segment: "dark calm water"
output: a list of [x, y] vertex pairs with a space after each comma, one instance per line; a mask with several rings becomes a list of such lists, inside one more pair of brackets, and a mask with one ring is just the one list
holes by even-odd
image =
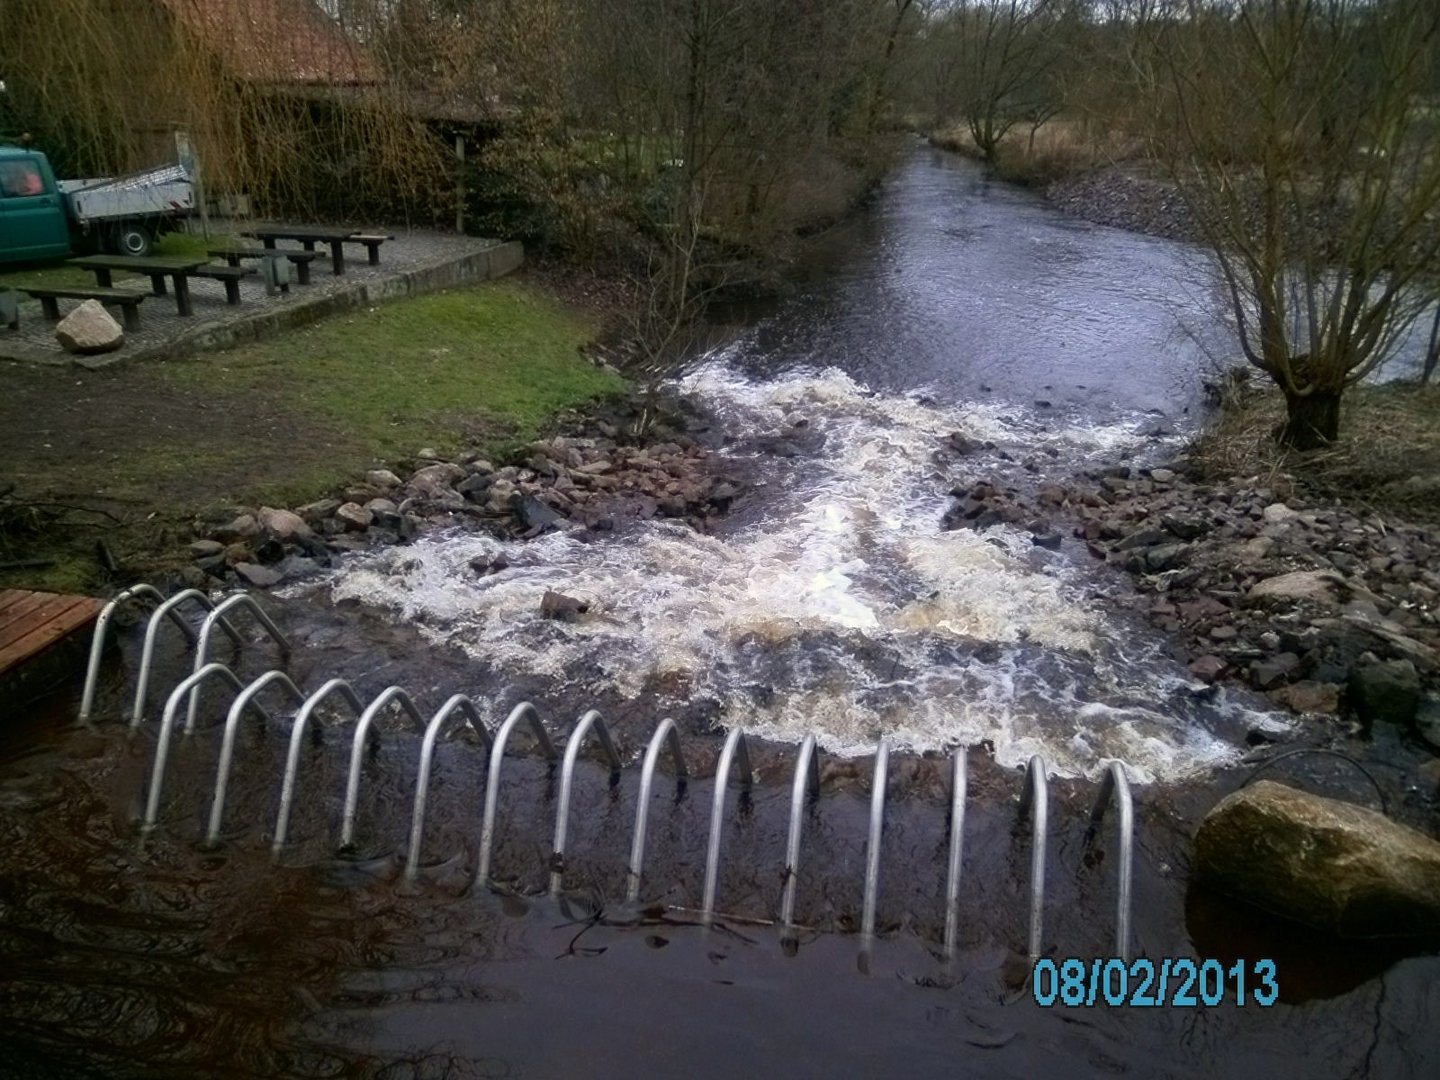
[[[418, 881], [401, 876], [420, 739], [392, 717], [364, 771], [355, 852], [335, 855], [350, 733], [339, 714], [322, 716], [323, 743], [305, 750], [291, 842], [275, 863], [269, 851], [289, 721], [243, 725], [219, 847], [199, 844], [215, 776], [222, 694], [206, 696], [201, 733], [176, 742], [158, 831], [142, 844], [138, 824], [162, 701], [190, 660], [167, 634], [146, 722], [134, 737], [115, 718], [132, 689], [141, 633], [131, 626], [107, 669], [96, 730], [75, 725], [75, 687], [0, 726], [0, 1076], [81, 1077], [1100, 1076], [1433, 1077], [1440, 1065], [1440, 960], [1318, 942], [1188, 887], [1189, 833], [1204, 810], [1243, 779], [1247, 733], [1296, 734], [1244, 695], [1197, 697], [1162, 643], [1102, 603], [1120, 588], [1072, 549], [1037, 552], [1023, 535], [942, 533], [936, 526], [949, 484], [984, 474], [1023, 481], [1031, 455], [1051, 474], [1121, 458], [1161, 457], [1195, 417], [1198, 355], [1224, 352], [1223, 337], [1199, 315], [1205, 287], [1198, 256], [1183, 247], [1073, 222], [945, 155], [917, 150], [870, 213], [829, 237], [802, 271], [802, 288], [686, 376], [686, 385], [739, 434], [731, 449], [764, 483], [723, 537], [698, 537], [656, 525], [597, 541], [561, 536], [504, 548], [513, 570], [476, 580], [466, 561], [501, 547], [485, 538], [447, 534], [347, 563], [336, 575], [266, 601], [298, 646], [287, 670], [307, 690], [341, 674], [365, 697], [403, 683], [427, 714], [454, 690], [475, 694], [492, 723], [524, 696], [540, 702], [558, 731], [592, 704], [604, 708], [627, 768], [614, 788], [592, 754], [580, 761], [561, 900], [545, 896], [557, 777], [525, 749], [507, 762], [493, 891], [472, 889], [486, 756], [472, 740], [440, 746]], [[1276, 960], [1282, 993], [1273, 1007], [1040, 1009], [1025, 984], [1029, 841], [1015, 823], [1020, 764], [1039, 751], [1054, 769], [1044, 942], [1053, 957], [1105, 955], [1114, 935], [1114, 847], [1081, 844], [1096, 775], [1115, 757], [1131, 765], [1137, 802], [1134, 950], [1141, 955]], [[734, 725], [756, 734], [756, 792], [727, 816], [717, 927], [697, 926], [718, 737]], [[656, 783], [641, 907], [621, 904], [640, 756], [658, 718], [677, 718], [696, 777], [678, 802], [668, 773]], [[794, 743], [813, 730], [822, 741], [826, 791], [808, 814], [798, 891], [799, 949], [783, 948], [777, 930]], [[973, 747], [957, 958], [940, 956], [948, 778], [942, 749]], [[896, 747], [880, 871], [879, 938], [865, 963], [858, 954], [871, 746], [883, 735]], [[539, 594], [549, 586], [591, 599], [599, 616], [577, 625], [535, 618]], [[1011, 457], [936, 464], [936, 443], [953, 429], [992, 441]], [[1433, 828], [1435, 807], [1412, 791], [1395, 800], [1402, 819]], [[247, 678], [274, 662], [257, 641], [235, 662]], [[1390, 790], [1403, 791], [1406, 764], [1372, 764]], [[1345, 793], [1343, 772], [1311, 775]]]

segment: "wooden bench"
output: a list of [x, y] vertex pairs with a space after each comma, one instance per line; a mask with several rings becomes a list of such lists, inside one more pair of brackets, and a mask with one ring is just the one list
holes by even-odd
[[[18, 296], [15, 296], [11, 290], [0, 287], [0, 297], [8, 297], [15, 302], [15, 308], [10, 313], [12, 317], [6, 320], [6, 324], [9, 329], [13, 331], [19, 331], [18, 300]], [[0, 305], [0, 310], [3, 310], [4, 305]]]
[[16, 286], [16, 290], [40, 300], [45, 317], [51, 321], [59, 321], [58, 299], [97, 300], [102, 303], [122, 307], [123, 328], [128, 331], [137, 331], [139, 327], [138, 305], [146, 298], [147, 294], [106, 287], [86, 288], [72, 288]]
[[367, 247], [368, 263], [372, 266], [379, 266], [379, 248], [383, 242], [394, 239], [394, 235], [372, 234], [356, 234], [347, 238], [342, 242], [363, 244]]
[[310, 272], [310, 265], [321, 253], [311, 250], [304, 251], [267, 248], [232, 247], [207, 251], [211, 258], [224, 258], [230, 267], [239, 267], [242, 259], [256, 259], [275, 256], [285, 256], [297, 269], [297, 280], [299, 285], [309, 285], [311, 281]]
[[241, 301], [239, 287], [241, 279], [256, 275], [258, 271], [254, 268], [231, 265], [205, 265], [192, 271], [190, 276], [222, 281], [225, 289], [227, 304], [238, 305]]

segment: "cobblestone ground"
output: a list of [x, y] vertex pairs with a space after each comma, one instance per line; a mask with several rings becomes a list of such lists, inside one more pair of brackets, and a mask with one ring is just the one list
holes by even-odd
[[[199, 278], [189, 279], [193, 316], [179, 317], [173, 295], [149, 296], [140, 307], [141, 328], [128, 334], [122, 348], [101, 358], [108, 361], [121, 360], [196, 336], [220, 325], [241, 323], [260, 312], [302, 307], [318, 298], [354, 290], [391, 278], [469, 256], [495, 244], [494, 240], [421, 230], [391, 230], [386, 230], [396, 238], [380, 246], [380, 266], [369, 266], [365, 247], [357, 244], [345, 244], [345, 275], [333, 275], [328, 245], [321, 245], [319, 256], [311, 263], [311, 283], [304, 287], [292, 282], [289, 293], [268, 297], [258, 273], [240, 283], [241, 304], [227, 305], [223, 282]], [[22, 301], [20, 331], [11, 331], [0, 325], [0, 358], [67, 365], [72, 358], [62, 349], [54, 335], [54, 324], [45, 319], [38, 301]], [[149, 278], [117, 273], [115, 286], [149, 294]], [[63, 299], [58, 303], [62, 317], [80, 303]], [[281, 250], [303, 250], [299, 244], [279, 244]], [[242, 263], [255, 268], [257, 259]], [[110, 311], [119, 319], [118, 308]]]

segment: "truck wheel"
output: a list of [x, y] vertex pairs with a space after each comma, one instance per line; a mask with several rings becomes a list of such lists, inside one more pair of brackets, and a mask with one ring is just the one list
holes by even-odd
[[135, 257], [148, 256], [152, 250], [153, 236], [151, 232], [146, 226], [137, 224], [122, 224], [115, 227], [112, 236], [111, 245], [116, 254]]

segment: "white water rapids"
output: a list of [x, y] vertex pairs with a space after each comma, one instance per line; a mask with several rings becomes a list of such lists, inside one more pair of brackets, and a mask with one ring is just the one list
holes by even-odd
[[[940, 441], [953, 430], [1023, 452], [1053, 449], [1066, 466], [1143, 441], [1133, 425], [1050, 427], [1000, 406], [931, 404], [927, 397], [873, 393], [834, 369], [751, 382], [718, 358], [685, 379], [681, 387], [719, 414], [725, 430], [742, 434], [732, 453], [755, 454], [742, 435], [781, 433], [801, 417], [824, 440], [821, 454], [760, 463], [769, 485], [755, 496], [759, 508], [723, 537], [702, 535], [682, 524], [651, 520], [610, 538], [564, 532], [509, 544], [461, 530], [426, 536], [414, 545], [351, 559], [329, 583], [336, 600], [351, 599], [391, 611], [432, 641], [459, 645], [495, 672], [541, 677], [573, 691], [609, 688], [630, 699], [663, 686], [718, 703], [720, 721], [775, 740], [799, 742], [811, 730], [832, 754], [865, 755], [883, 733], [894, 747], [921, 750], [988, 742], [1000, 764], [1014, 766], [1041, 751], [1062, 774], [1097, 774], [1112, 757], [1126, 761], [1138, 780], [1178, 779], [1235, 758], [1246, 727], [1277, 722], [1223, 696], [1196, 696], [1190, 677], [1139, 627], [1124, 627], [1100, 608], [1096, 575], [1082, 551], [1045, 552], [1015, 527], [946, 531], [939, 528], [950, 484], [988, 477], [995, 459], [942, 467], [933, 458]], [[541, 618], [540, 599], [551, 588], [590, 603], [589, 613], [573, 624]], [[510, 567], [478, 578], [469, 560], [504, 553]]]

